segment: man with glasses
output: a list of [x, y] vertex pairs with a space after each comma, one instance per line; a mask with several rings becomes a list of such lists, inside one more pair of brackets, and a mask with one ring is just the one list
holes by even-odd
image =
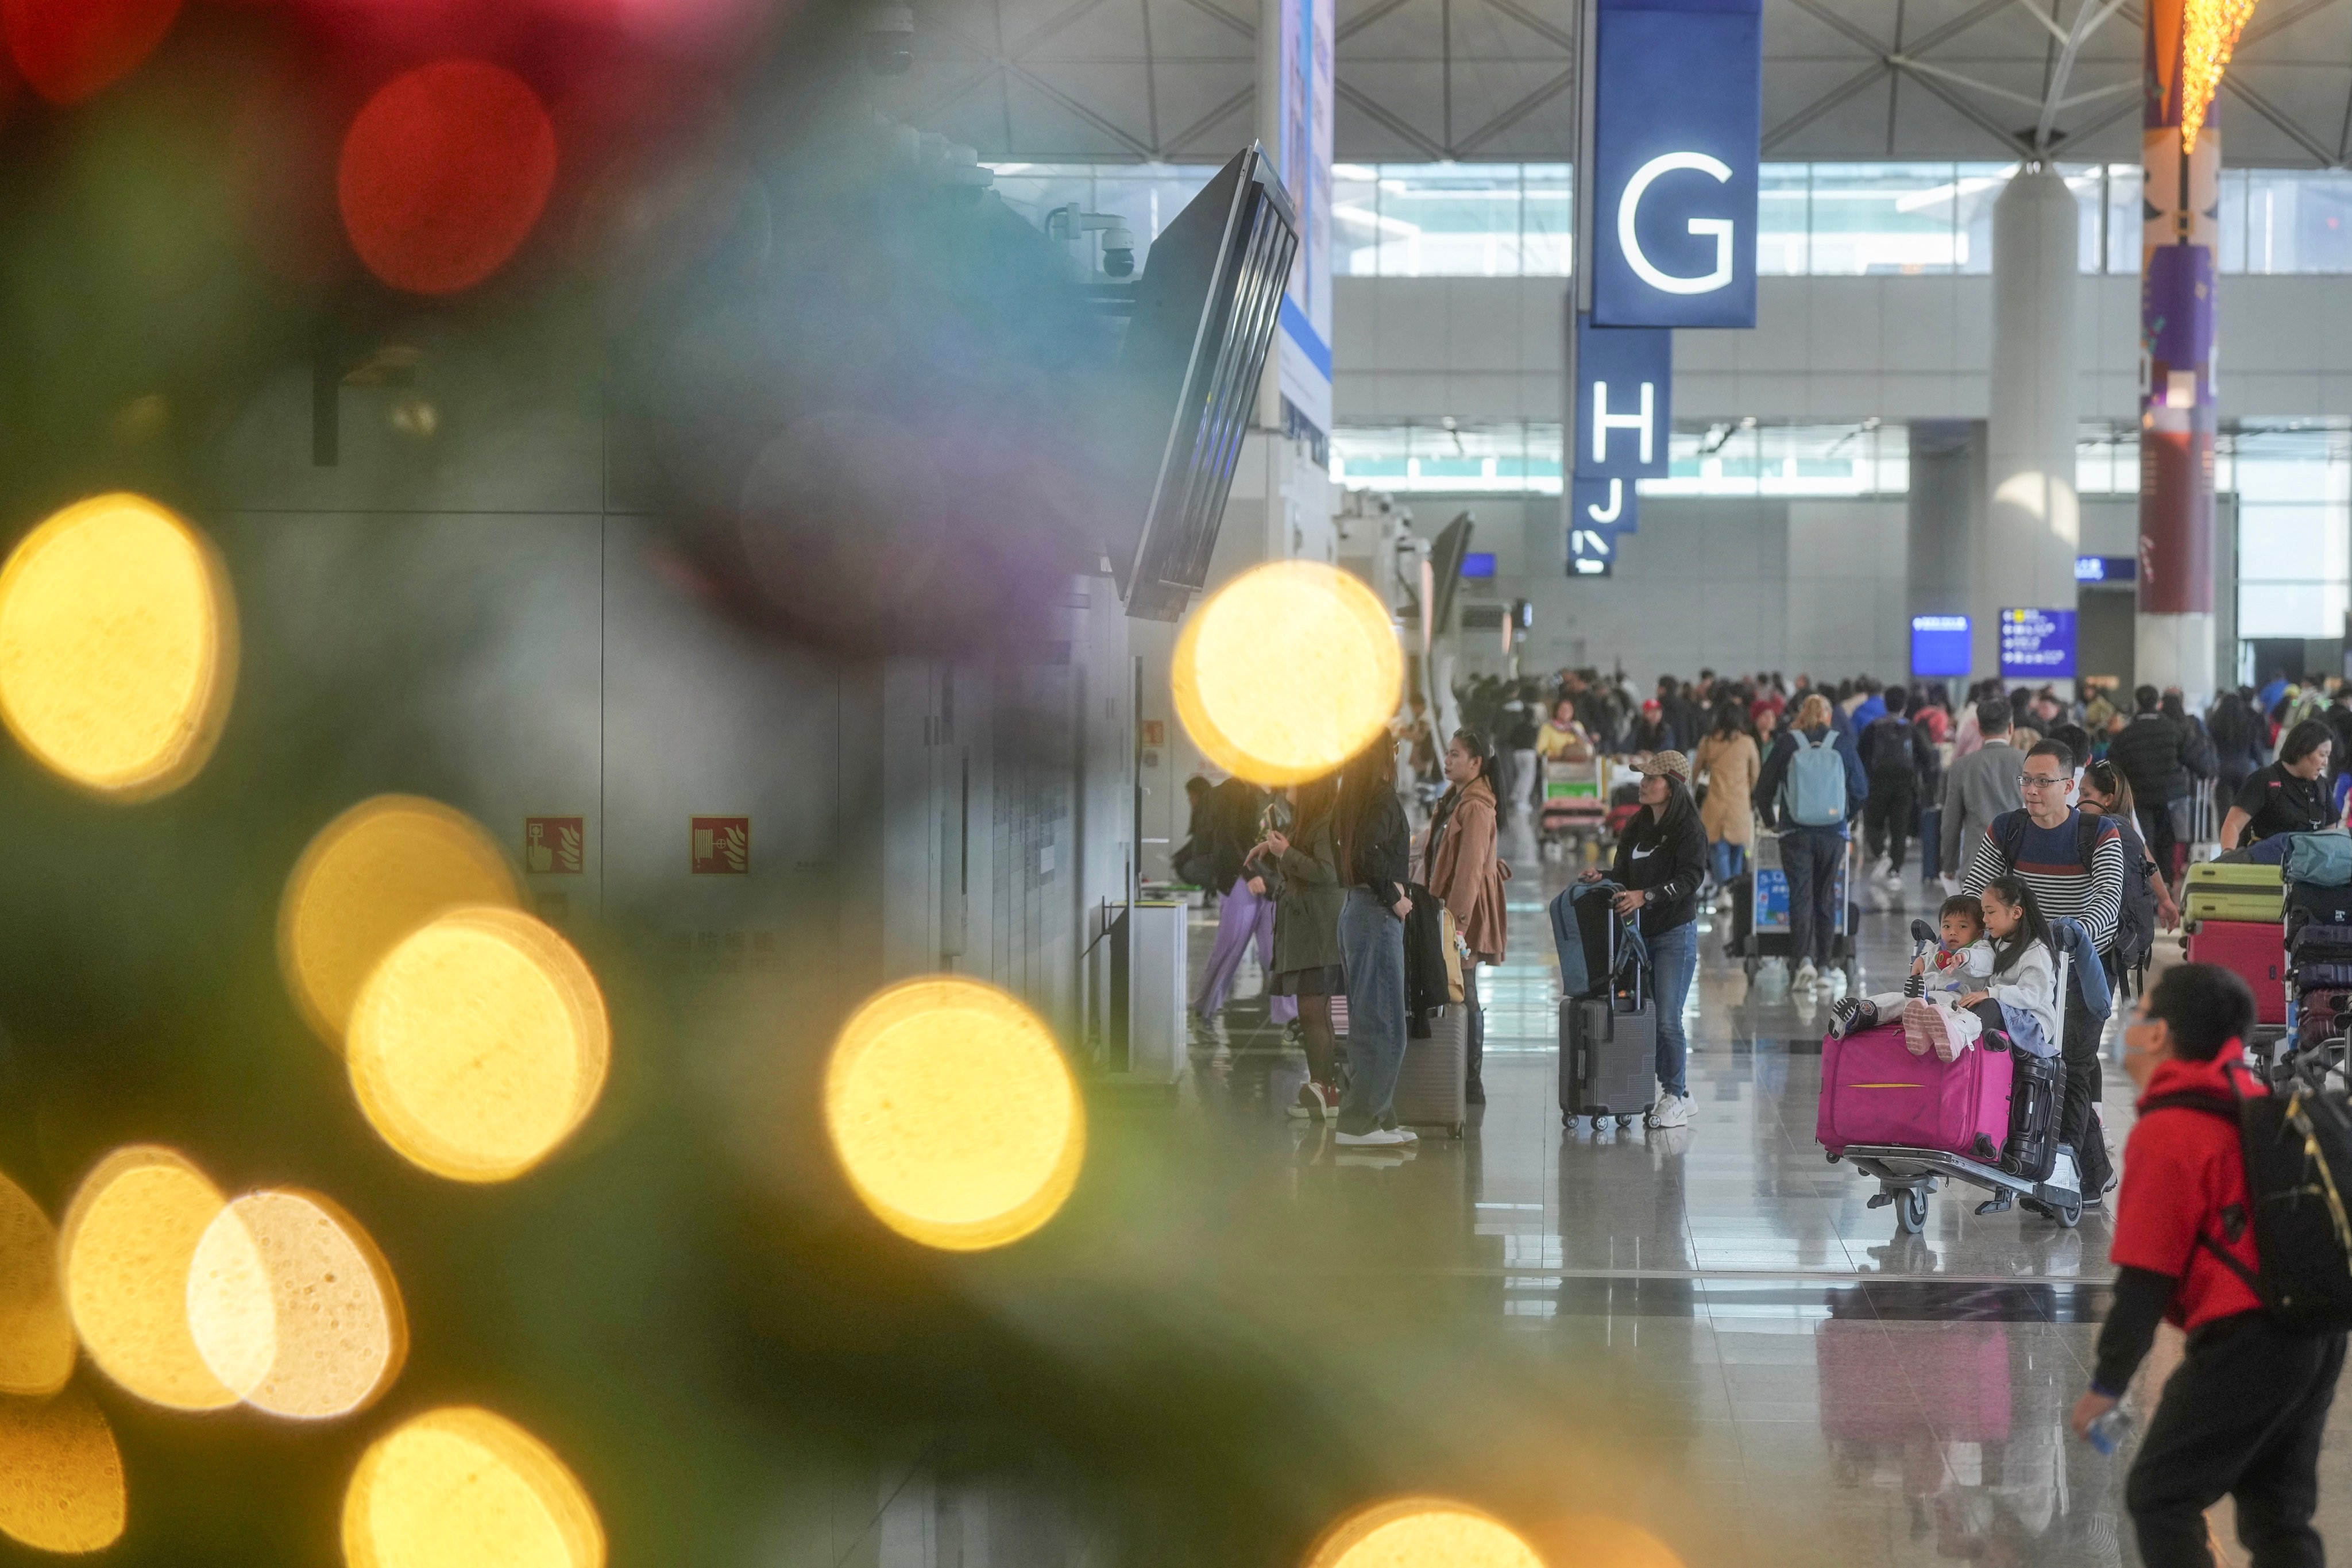
[[[2032, 747], [2017, 777], [2023, 808], [1997, 816], [1977, 841], [1962, 879], [1964, 891], [1980, 895], [1993, 878], [2012, 873], [2031, 888], [2042, 914], [2051, 921], [2068, 917], [2081, 923], [2102, 958], [2115, 951], [2121, 912], [2126, 860], [2119, 831], [2112, 822], [2078, 813], [2073, 804], [2075, 758], [2064, 743], [2046, 740]], [[2078, 975], [2065, 998], [2063, 1057], [2068, 1072], [2061, 1135], [2075, 1151], [2085, 1205], [2099, 1204], [2113, 1174], [2095, 1109], [2104, 1091], [2097, 1026], [2083, 1000]]]

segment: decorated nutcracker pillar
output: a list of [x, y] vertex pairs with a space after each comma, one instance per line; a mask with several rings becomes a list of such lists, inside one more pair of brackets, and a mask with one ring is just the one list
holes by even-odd
[[2221, 138], [2211, 116], [2221, 77], [2255, 0], [2148, 0], [2145, 26], [2141, 470], [2137, 673], [2141, 683], [2180, 687], [2192, 704], [2205, 701], [2215, 687], [2213, 554], [2217, 223]]

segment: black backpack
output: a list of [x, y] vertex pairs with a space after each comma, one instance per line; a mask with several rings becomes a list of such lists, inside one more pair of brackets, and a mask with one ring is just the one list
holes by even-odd
[[1889, 714], [1874, 721], [1866, 729], [1864, 734], [1865, 772], [1874, 773], [1884, 771], [1907, 770], [1913, 766], [1910, 721]]
[[2141, 1102], [2141, 1112], [2165, 1108], [2189, 1108], [2226, 1119], [2238, 1129], [2252, 1212], [2249, 1216], [2233, 1206], [2221, 1215], [2226, 1238], [2235, 1241], [2252, 1224], [2259, 1267], [2251, 1271], [2211, 1236], [2200, 1234], [2197, 1242], [2252, 1288], [2271, 1315], [2286, 1327], [2317, 1333], [2352, 1330], [2352, 1107], [2342, 1095], [2298, 1079], [2269, 1096], [2221, 1095], [2194, 1091], [2158, 1096]]

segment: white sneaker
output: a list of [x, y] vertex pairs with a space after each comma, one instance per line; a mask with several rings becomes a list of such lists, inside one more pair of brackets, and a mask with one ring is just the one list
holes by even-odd
[[1409, 1128], [1400, 1126], [1387, 1130], [1400, 1136], [1403, 1144], [1408, 1145], [1417, 1143], [1417, 1134]]
[[1351, 1134], [1342, 1131], [1335, 1134], [1335, 1143], [1341, 1147], [1356, 1147], [1383, 1149], [1401, 1148], [1417, 1141], [1413, 1135], [1402, 1129], [1383, 1129], [1376, 1128], [1363, 1133]]
[[1811, 961], [1808, 959], [1799, 964], [1791, 980], [1792, 988], [1811, 988], [1818, 983], [1819, 973]]
[[1688, 1096], [1663, 1094], [1644, 1118], [1645, 1126], [1654, 1130], [1685, 1129], [1691, 1123]]

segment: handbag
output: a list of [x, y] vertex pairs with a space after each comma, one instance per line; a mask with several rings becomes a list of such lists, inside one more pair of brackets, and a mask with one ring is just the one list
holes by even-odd
[[1443, 951], [1450, 1002], [1457, 1004], [1465, 1000], [1465, 985], [1463, 963], [1463, 945], [1454, 918], [1450, 910], [1441, 906]]

